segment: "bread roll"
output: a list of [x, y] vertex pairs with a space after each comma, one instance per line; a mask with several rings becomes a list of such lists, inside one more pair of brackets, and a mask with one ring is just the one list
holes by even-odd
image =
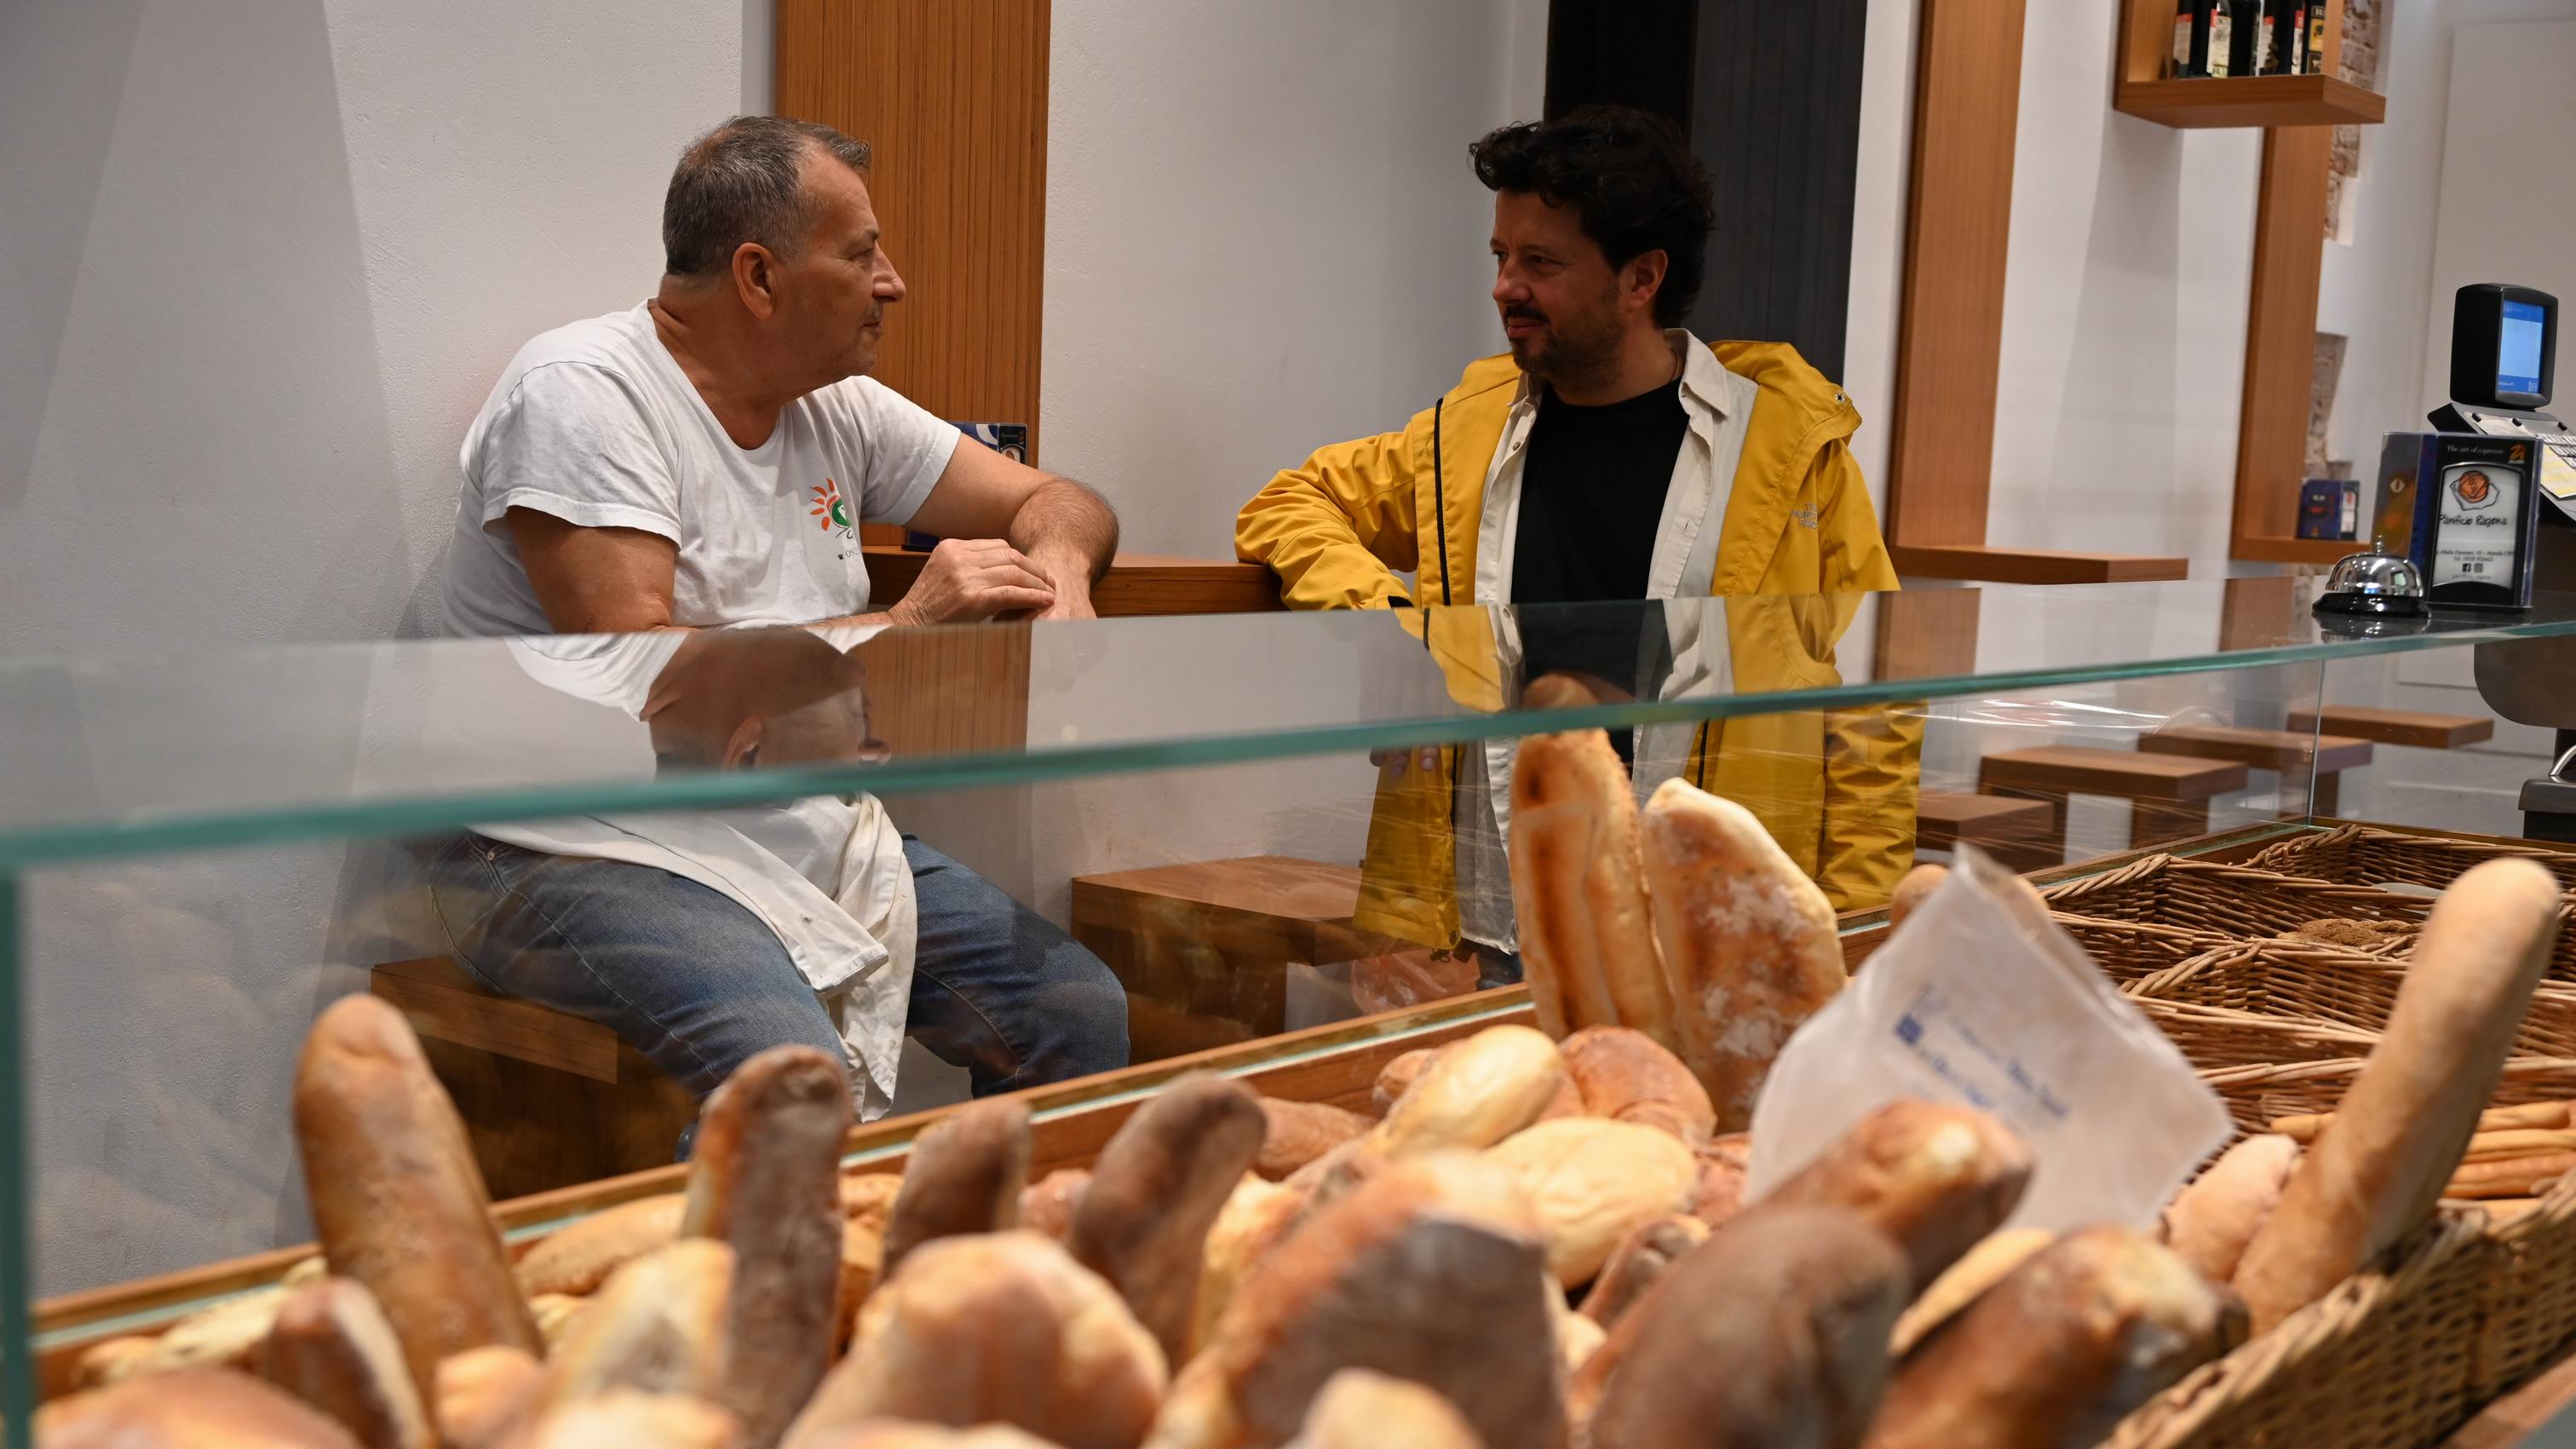
[[1583, 1300], [1580, 1315], [1605, 1329], [1612, 1326], [1659, 1280], [1672, 1264], [1710, 1237], [1711, 1226], [1699, 1218], [1671, 1213], [1637, 1225], [1613, 1249]]
[[2298, 1164], [2277, 1206], [2246, 1248], [2234, 1281], [2246, 1297], [2257, 1333], [2317, 1299], [2429, 1216], [2494, 1090], [2518, 1025], [2559, 931], [2559, 891], [2547, 871], [2528, 861], [2502, 858], [2475, 866], [2446, 889], [2426, 922], [2383, 1034], [2328, 1126]]
[[851, 1220], [842, 1223], [842, 1243], [831, 1346], [836, 1357], [849, 1343], [860, 1307], [882, 1277], [882, 1236], [879, 1228], [865, 1221]]
[[674, 1192], [624, 1203], [573, 1221], [538, 1241], [519, 1259], [514, 1273], [523, 1293], [532, 1298], [546, 1293], [585, 1296], [596, 1290], [618, 1266], [677, 1240], [686, 1207], [686, 1196]]
[[840, 1204], [844, 1216], [853, 1221], [866, 1223], [876, 1228], [881, 1237], [889, 1224], [894, 1204], [900, 1193], [903, 1182], [902, 1174], [871, 1168], [843, 1172], [839, 1188]]
[[1893, 1337], [1893, 1350], [1900, 1358], [1933, 1329], [1966, 1306], [2055, 1240], [2056, 1234], [2044, 1229], [2005, 1229], [1989, 1235], [1943, 1272], [1900, 1316]]
[[84, 1349], [76, 1362], [74, 1380], [80, 1387], [99, 1387], [135, 1377], [198, 1368], [252, 1368], [291, 1290], [278, 1286], [246, 1292], [178, 1320], [157, 1337], [133, 1336], [110, 1339]]
[[895, 1421], [878, 1421], [835, 1433], [816, 1444], [815, 1449], [1055, 1449], [1022, 1431], [1006, 1425], [986, 1425], [965, 1430]]
[[1231, 1423], [1243, 1443], [1262, 1449], [1289, 1441], [1326, 1381], [1343, 1368], [1365, 1368], [1422, 1384], [1457, 1404], [1492, 1449], [1561, 1449], [1565, 1442], [1561, 1359], [1550, 1319], [1557, 1290], [1545, 1277], [1545, 1247], [1534, 1215], [1500, 1166], [1461, 1154], [1433, 1154], [1398, 1162], [1318, 1214], [1260, 1262], [1242, 1285], [1200, 1360], [1222, 1379], [1222, 1406], [1193, 1408], [1193, 1424]]
[[1891, 932], [1902, 927], [1920, 905], [1948, 879], [1948, 867], [1928, 863], [1915, 866], [1900, 880], [1888, 903], [1888, 919]]
[[1192, 1355], [1206, 1344], [1245, 1275], [1292, 1230], [1305, 1213], [1305, 1200], [1297, 1190], [1249, 1175], [1241, 1180], [1226, 1200], [1206, 1237], [1190, 1342]]
[[2286, 1135], [2264, 1134], [2249, 1137], [2230, 1148], [2179, 1193], [2163, 1214], [2165, 1241], [2188, 1262], [2214, 1282], [2229, 1282], [2254, 1234], [2277, 1204], [2301, 1153], [2298, 1144]]
[[1299, 1194], [1307, 1216], [1330, 1205], [1384, 1169], [1392, 1160], [1378, 1133], [1344, 1143], [1287, 1178], [1282, 1185]]
[[1507, 843], [1522, 962], [1541, 1031], [1553, 1039], [1585, 1026], [1626, 1024], [1669, 1044], [1675, 1041], [1673, 1004], [1661, 973], [1639, 844], [1638, 812], [1629, 776], [1602, 729], [1523, 738], [1517, 751], [1511, 786], [1511, 826]]
[[1642, 1224], [1684, 1208], [1699, 1181], [1696, 1161], [1679, 1139], [1658, 1129], [1598, 1118], [1578, 1118], [1540, 1123], [1514, 1135], [1485, 1155], [1505, 1169], [1537, 1215], [1545, 1238], [1549, 1270], [1558, 1283], [1570, 1288], [1591, 1281], [1620, 1240]]
[[509, 1449], [740, 1449], [741, 1431], [733, 1416], [711, 1401], [677, 1395], [659, 1395], [630, 1390], [616, 1390], [556, 1407], [537, 1420]]
[[1456, 1406], [1422, 1385], [1361, 1369], [1350, 1369], [1334, 1374], [1317, 1397], [1290, 1449], [1384, 1449], [1399, 1445], [1409, 1449], [1483, 1449], [1482, 1442]]
[[1326, 1104], [1285, 1101], [1273, 1098], [1261, 1098], [1259, 1106], [1268, 1127], [1253, 1169], [1263, 1177], [1277, 1182], [1343, 1143], [1363, 1135], [1376, 1124], [1362, 1114]]
[[1643, 824], [1644, 858], [1655, 930], [1679, 1036], [1679, 1054], [1707, 1088], [1723, 1131], [1744, 1128], [1772, 1064], [1792, 1033], [1837, 993], [1847, 981], [1835, 916], [1825, 896], [1785, 854], [1756, 817], [1740, 806], [1676, 779], [1660, 786], [1646, 807]]
[[416, 1390], [426, 1397], [437, 1361], [471, 1348], [497, 1343], [538, 1353], [543, 1348], [491, 1215], [489, 1200], [461, 1121], [433, 1075], [408, 1024], [395, 1008], [371, 996], [349, 996], [326, 1008], [308, 1033], [292, 1089], [293, 1116], [316, 1233], [333, 1272], [366, 1286], [401, 1341]]
[[1589, 1115], [1662, 1129], [1693, 1147], [1711, 1140], [1716, 1114], [1706, 1091], [1679, 1058], [1643, 1033], [1624, 1027], [1589, 1027], [1569, 1035], [1559, 1046], [1569, 1076]]
[[974, 1102], [952, 1111], [914, 1140], [884, 1238], [884, 1271], [891, 1276], [913, 1248], [939, 1237], [1001, 1231], [1016, 1227], [1019, 1194], [1026, 1187], [1032, 1147], [1027, 1106], [1007, 1097]]
[[559, 1349], [549, 1358], [542, 1407], [547, 1412], [577, 1399], [618, 1388], [711, 1399], [726, 1383], [728, 1300], [737, 1278], [737, 1254], [722, 1241], [689, 1236], [621, 1267], [577, 1320]]
[[1052, 1171], [1022, 1191], [1019, 1207], [1020, 1225], [1045, 1234], [1061, 1243], [1070, 1239], [1076, 1207], [1091, 1178], [1091, 1173], [1085, 1169], [1062, 1168]]
[[1436, 1057], [1446, 1050], [1446, 1046], [1418, 1048], [1407, 1051], [1389, 1060], [1380, 1070], [1373, 1084], [1372, 1102], [1377, 1116], [1382, 1119], [1390, 1112], [1393, 1106], [1415, 1083]]
[[429, 1419], [394, 1332], [367, 1290], [349, 1279], [330, 1279], [296, 1290], [286, 1301], [261, 1352], [261, 1376], [340, 1422], [368, 1449], [429, 1449], [434, 1441]]
[[537, 1325], [547, 1353], [554, 1353], [568, 1333], [573, 1322], [592, 1305], [591, 1298], [552, 1293], [532, 1296], [529, 1300], [530, 1313]]
[[1578, 1376], [1578, 1406], [1587, 1401], [1590, 1449], [1691, 1449], [1797, 1445], [1844, 1449], [1861, 1441], [1887, 1381], [1889, 1334], [1907, 1295], [1907, 1264], [1893, 1245], [1857, 1219], [1840, 1211], [1765, 1207], [1747, 1213], [1682, 1259], [1618, 1325]]
[[357, 1439], [326, 1415], [270, 1384], [233, 1370], [193, 1368], [153, 1374], [46, 1403], [35, 1413], [34, 1442], [46, 1449], [360, 1449]]
[[1247, 1438], [1233, 1406], [1230, 1387], [1214, 1356], [1202, 1353], [1174, 1378], [1141, 1449], [1243, 1449]]
[[1561, 1302], [1551, 1305], [1553, 1322], [1561, 1363], [1569, 1376], [1577, 1372], [1602, 1345], [1606, 1338], [1606, 1331], [1598, 1322], [1563, 1306]]
[[471, 1350], [441, 1361], [436, 1370], [432, 1414], [440, 1449], [497, 1449], [535, 1412], [542, 1395], [545, 1367], [526, 1351], [512, 1347], [493, 1346]]
[[1776, 1188], [1760, 1205], [1835, 1207], [1853, 1212], [1897, 1242], [1913, 1265], [1909, 1296], [1928, 1286], [1961, 1255], [2001, 1225], [2019, 1201], [2032, 1169], [2031, 1155], [2018, 1138], [1994, 1119], [1964, 1107], [1901, 1099], [1879, 1108], [1830, 1145], [1821, 1156]]
[[1718, 1139], [1693, 1153], [1699, 1174], [1688, 1209], [1689, 1214], [1711, 1228], [1721, 1227], [1743, 1207], [1749, 1168], [1749, 1144], [1741, 1133]]
[[1075, 1260], [1113, 1283], [1170, 1360], [1186, 1352], [1207, 1234], [1228, 1197], [1260, 1153], [1266, 1121], [1258, 1098], [1239, 1082], [1195, 1073], [1172, 1082], [1133, 1111], [1096, 1158], [1091, 1182], [1077, 1207], [1069, 1248]]
[[1389, 1158], [1454, 1148], [1478, 1149], [1490, 1146], [1534, 1123], [1568, 1081], [1564, 1061], [1553, 1041], [1529, 1027], [1505, 1025], [1487, 1028], [1445, 1050], [1396, 1104], [1371, 1136]]
[[1006, 1422], [1068, 1449], [1132, 1449], [1143, 1439], [1166, 1384], [1165, 1356], [1109, 1284], [1078, 1264], [1056, 1243], [1032, 1231], [937, 1238], [909, 1255], [863, 1309], [853, 1346], [791, 1428], [787, 1441], [794, 1449], [811, 1449], [836, 1433], [873, 1419], [898, 1419], [953, 1426]]
[[2056, 1449], [2095, 1444], [2133, 1409], [2242, 1338], [2243, 1310], [2226, 1289], [2212, 1284], [2170, 1250], [2127, 1228], [2095, 1227], [2067, 1234], [2033, 1256], [1924, 1339], [1902, 1362], [1867, 1443], [1870, 1449]]

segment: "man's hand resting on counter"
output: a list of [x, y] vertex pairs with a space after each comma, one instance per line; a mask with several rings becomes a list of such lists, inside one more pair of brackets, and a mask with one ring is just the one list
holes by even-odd
[[1043, 567], [1001, 539], [947, 539], [933, 548], [914, 584], [888, 612], [891, 623], [907, 626], [982, 621], [1005, 615], [1039, 613], [1041, 617], [1091, 617], [1086, 584], [1077, 596], [1080, 614], [1055, 614], [1064, 594]]

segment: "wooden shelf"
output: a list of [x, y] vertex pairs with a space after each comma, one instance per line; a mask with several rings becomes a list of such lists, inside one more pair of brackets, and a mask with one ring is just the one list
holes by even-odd
[[2187, 576], [2188, 562], [2185, 558], [2010, 549], [1979, 545], [1899, 545], [1891, 546], [1891, 556], [1900, 576], [2024, 584], [2077, 584], [2181, 580]]
[[2124, 81], [2115, 86], [2114, 109], [2176, 128], [2254, 128], [2378, 124], [2385, 120], [2386, 97], [2332, 75]]
[[2370, 551], [2368, 542], [2352, 540], [2326, 540], [2289, 537], [2245, 535], [2234, 538], [2229, 555], [2236, 560], [2281, 563], [2331, 565], [2352, 554]]

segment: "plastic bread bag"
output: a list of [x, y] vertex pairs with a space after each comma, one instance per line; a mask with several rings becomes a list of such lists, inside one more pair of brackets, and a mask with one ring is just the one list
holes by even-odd
[[2031, 1184], [2008, 1226], [2061, 1230], [2098, 1222], [2149, 1228], [2167, 1200], [2231, 1132], [2228, 1113], [2176, 1046], [2121, 997], [2081, 948], [2002, 867], [1972, 848], [1963, 848], [1949, 876], [1835, 998], [1794, 1034], [1773, 1066], [1753, 1114], [1747, 1196], [1751, 1201], [1790, 1176], [1866, 1115], [1893, 1099], [1908, 1097], [1973, 1106], [1992, 1115], [2024, 1138], [2035, 1159]]

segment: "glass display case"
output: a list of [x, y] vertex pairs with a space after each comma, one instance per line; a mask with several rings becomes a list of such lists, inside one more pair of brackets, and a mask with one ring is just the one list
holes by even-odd
[[[505, 1226], [518, 1237], [674, 1184], [703, 1081], [687, 1063], [729, 1011], [777, 946], [831, 1015], [863, 1103], [853, 1160], [894, 1160], [923, 1123], [976, 1090], [1026, 1088], [1040, 1127], [1037, 1170], [1082, 1162], [1133, 1101], [1188, 1069], [1238, 1073], [1273, 1094], [1365, 1107], [1378, 1068], [1406, 1049], [1525, 1016], [1506, 837], [1515, 741], [1551, 731], [1610, 729], [1640, 791], [1679, 777], [1745, 805], [1839, 910], [1854, 962], [1884, 933], [1886, 895], [1909, 865], [1973, 844], [2056, 891], [2158, 860], [2302, 862], [2295, 874], [2412, 900], [2437, 881], [2396, 848], [2356, 865], [2363, 838], [2498, 841], [2537, 834], [2563, 742], [2527, 702], [2504, 720], [2481, 683], [2549, 678], [2576, 628], [2576, 598], [2544, 596], [2534, 610], [2337, 631], [2310, 613], [2316, 581], [2289, 578], [1615, 605], [1184, 617], [888, 631], [734, 630], [610, 638], [410, 642], [0, 663], [0, 1316], [13, 1444], [35, 1397], [70, 1387], [81, 1352], [278, 1279], [314, 1233], [288, 1110], [301, 1038], [332, 1000], [370, 992], [404, 1011], [461, 1111]], [[2098, 886], [2097, 956], [2132, 979], [2205, 953], [2229, 928], [2201, 908], [2112, 903]], [[1009, 1056], [932, 1021], [931, 987], [956, 995]], [[626, 868], [531, 883], [549, 858]], [[737, 930], [738, 960], [690, 925], [712, 913]], [[602, 932], [660, 961], [597, 960]], [[1081, 1016], [1082, 1041], [1031, 1040]]]

